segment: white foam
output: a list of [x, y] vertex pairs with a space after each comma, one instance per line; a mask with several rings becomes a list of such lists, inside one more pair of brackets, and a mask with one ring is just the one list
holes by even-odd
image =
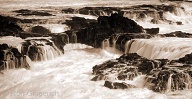
[[[181, 38], [171, 37], [168, 37], [164, 38], [160, 38], [142, 39], [134, 39], [134, 41], [131, 45], [131, 48], [130, 46], [126, 46], [126, 47], [130, 47], [129, 51], [126, 52], [129, 53], [136, 53], [149, 59], [168, 59], [172, 60], [173, 59], [177, 59], [183, 57], [187, 54], [190, 54], [192, 51], [192, 43], [191, 45], [192, 39], [190, 38]], [[131, 43], [130, 41], [127, 43]], [[131, 44], [126, 44], [129, 45]]]

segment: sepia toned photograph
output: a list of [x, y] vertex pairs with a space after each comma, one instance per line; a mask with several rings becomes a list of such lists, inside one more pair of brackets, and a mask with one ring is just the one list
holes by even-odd
[[192, 99], [192, 0], [0, 0], [0, 99]]

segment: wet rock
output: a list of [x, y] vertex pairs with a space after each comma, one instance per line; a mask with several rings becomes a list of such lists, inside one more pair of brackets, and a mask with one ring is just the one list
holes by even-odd
[[102, 80], [106, 80], [108, 78], [104, 75], [100, 74], [101, 75], [98, 75], [91, 79], [91, 81], [97, 81]]
[[47, 35], [51, 33], [52, 32], [48, 29], [42, 26], [35, 26], [33, 27], [32, 27], [30, 32], [34, 33], [38, 33], [43, 35]]
[[3, 16], [0, 15], [0, 36], [7, 36], [14, 35], [14, 36], [20, 32], [24, 31], [22, 29], [17, 23], [18, 20], [15, 18]]
[[182, 22], [178, 21], [175, 23], [178, 25], [183, 25]]
[[147, 33], [153, 35], [155, 35], [159, 33], [159, 28], [145, 28], [146, 32]]
[[21, 68], [25, 68], [29, 69], [30, 67], [28, 63], [27, 62], [26, 57], [19, 52], [17, 48], [12, 47], [8, 46], [5, 44], [0, 44], [0, 46], [4, 46], [2, 47], [6, 46], [6, 50], [5, 48], [1, 49], [0, 50], [0, 72], [1, 70], [10, 69]]
[[192, 82], [191, 84], [192, 79], [191, 79], [192, 77], [190, 73], [192, 71], [191, 69], [191, 65], [186, 65], [188, 66], [183, 65], [177, 66], [179, 65], [167, 65], [162, 68], [162, 69], [157, 71], [153, 71], [152, 75], [148, 76], [147, 78], [147, 82], [149, 83], [153, 83], [153, 87], [152, 85], [151, 89], [158, 92], [177, 91], [175, 90], [178, 90], [191, 89], [192, 87], [191, 88]]
[[53, 15], [45, 11], [37, 11], [25, 9], [19, 9], [21, 10], [16, 10], [12, 12], [20, 13], [16, 15], [29, 16], [33, 16], [31, 15], [40, 16], [53, 16]]
[[125, 64], [116, 62], [112, 60], [110, 61], [108, 61], [100, 65], [97, 65], [93, 67], [93, 74], [97, 74], [96, 75], [92, 80], [94, 81], [99, 80], [109, 80], [114, 79], [118, 80], [116, 79], [121, 80], [133, 80], [133, 78], [137, 77], [137, 76], [142, 74], [139, 72], [138, 71], [138, 67]]
[[64, 46], [68, 43], [70, 42], [68, 40], [69, 38], [67, 34], [63, 34], [61, 33], [59, 34], [54, 34], [50, 35], [53, 37], [51, 39], [54, 43], [57, 48], [64, 54]]
[[125, 54], [114, 60], [108, 61], [102, 64], [94, 66], [93, 69], [93, 74], [94, 74], [98, 75], [96, 76], [91, 80], [95, 81], [100, 80], [105, 80], [105, 82], [104, 86], [105, 86], [112, 89], [125, 89], [127, 84], [123, 83], [114, 83], [107, 80], [122, 80], [120, 81], [132, 80], [136, 77], [140, 75], [146, 75], [145, 82], [146, 82], [144, 86], [154, 91], [163, 93], [166, 92], [179, 90], [190, 89], [192, 88], [192, 71], [191, 67], [192, 67], [191, 63], [191, 59], [192, 55], [188, 54], [184, 57], [177, 60], [173, 60], [161, 59], [150, 60], [146, 58], [140, 56], [135, 53], [127, 53], [129, 54]]
[[0, 44], [0, 50], [5, 50], [9, 48], [10, 47], [6, 44]]
[[114, 43], [114, 41], [116, 41], [115, 48], [123, 52], [125, 52], [125, 46], [126, 42], [132, 39], [148, 39], [154, 36], [151, 35], [146, 33], [119, 33], [117, 34], [111, 35], [111, 37], [109, 38], [111, 42], [110, 44], [113, 45]]
[[[108, 17], [109, 16], [102, 16], [98, 17], [98, 22], [91, 21], [93, 22], [87, 21], [83, 21], [85, 22], [83, 26], [79, 25], [84, 29], [79, 29], [78, 30], [79, 26], [72, 25], [72, 27], [76, 27], [78, 28], [74, 28], [70, 31], [67, 31], [67, 33], [69, 36], [69, 38], [72, 38], [73, 34], [75, 33], [77, 37], [77, 42], [85, 44], [90, 45], [97, 48], [102, 46], [102, 41], [111, 37], [112, 37], [113, 34], [116, 35], [123, 33], [132, 33], [136, 35], [141, 38], [146, 36], [138, 35], [144, 32], [144, 29], [134, 21], [128, 18], [126, 18], [120, 15], [115, 13]], [[124, 46], [123, 44], [122, 46]]]
[[62, 9], [62, 13], [73, 14], [75, 13], [75, 9], [71, 8], [66, 8], [68, 9]]
[[185, 64], [192, 64], [192, 53], [190, 54], [188, 54], [183, 57], [178, 59], [177, 62]]
[[[55, 36], [55, 38], [52, 38], [53, 40], [55, 40], [54, 42], [51, 40], [51, 38], [41, 37], [41, 38], [38, 38], [36, 39], [35, 37], [34, 39], [27, 39], [26, 42], [22, 43], [22, 50], [21, 51], [23, 55], [27, 55], [32, 61], [42, 61], [42, 60], [50, 60], [50, 59], [53, 59], [61, 55], [64, 53], [64, 50], [62, 49], [63, 48], [62, 46], [64, 46], [65, 45], [65, 42], [60, 42], [60, 43], [57, 40], [56, 38], [59, 37], [59, 36]], [[58, 45], [56, 46], [55, 43]], [[60, 36], [62, 38], [62, 36]], [[56, 42], [54, 43], [54, 42]], [[60, 45], [59, 44], [60, 44]], [[62, 47], [62, 48], [61, 48]]]
[[[143, 27], [142, 27], [139, 25], [134, 21], [128, 18], [126, 18], [119, 14], [115, 13], [113, 14], [109, 17], [103, 17], [101, 15], [98, 19], [98, 23], [100, 23], [106, 27], [108, 27], [108, 25], [114, 30], [116, 31], [114, 32], [129, 33], [143, 33], [144, 31]], [[105, 24], [107, 25], [104, 25]]]
[[87, 19], [80, 17], [72, 17], [71, 20], [65, 20], [67, 21], [61, 24], [65, 24], [69, 26], [72, 31], [78, 31], [80, 29], [86, 28], [87, 27], [93, 23], [94, 22], [95, 23], [98, 21], [91, 19]]
[[112, 89], [123, 89], [136, 88], [136, 86], [128, 84], [124, 82], [115, 82], [105, 81], [105, 82], [104, 86], [109, 88]]
[[[166, 33], [168, 34], [163, 34], [164, 37], [176, 37], [187, 38], [191, 38], [192, 36], [192, 34], [180, 31], [174, 31], [176, 32]], [[161, 35], [161, 34], [160, 33], [160, 35]]]

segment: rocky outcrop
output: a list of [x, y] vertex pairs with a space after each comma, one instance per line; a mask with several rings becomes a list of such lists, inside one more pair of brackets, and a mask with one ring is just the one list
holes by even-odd
[[26, 58], [27, 58], [26, 56], [21, 54], [18, 50], [17, 48], [11, 47], [6, 44], [0, 44], [0, 70], [10, 69], [21, 68], [25, 68], [29, 69], [30, 67], [28, 63]]
[[[128, 18], [126, 18], [116, 13], [108, 17], [109, 16], [100, 16], [97, 21], [97, 22], [89, 20], [85, 21], [87, 20], [80, 18], [81, 19], [76, 18], [68, 22], [69, 27], [72, 27], [72, 30], [66, 32], [69, 36], [69, 38], [73, 38], [70, 36], [74, 36], [75, 35], [71, 35], [75, 33], [77, 37], [77, 42], [93, 46], [94, 47], [101, 47], [102, 43], [103, 40], [108, 39], [114, 34], [114, 35], [119, 34], [121, 35], [123, 33], [131, 33], [140, 34], [145, 32], [144, 28], [139, 25], [134, 21]], [[80, 25], [76, 26], [77, 22], [78, 23], [80, 22], [76, 20], [84, 20], [79, 23], [84, 25]]]
[[166, 23], [172, 24], [176, 24], [180, 25], [183, 23], [181, 22], [175, 22], [171, 20], [168, 20], [166, 19], [164, 14], [167, 12], [169, 12], [173, 14], [178, 15], [179, 13], [177, 9], [179, 9], [184, 11], [186, 10], [182, 7], [175, 5], [164, 5], [166, 4], [156, 5], [145, 4], [143, 5], [139, 5], [127, 7], [85, 7], [77, 9], [67, 8], [62, 10], [63, 13], [72, 14], [82, 14], [86, 15], [101, 16], [109, 16], [115, 13], [118, 13], [126, 17], [137, 20], [144, 20], [149, 17], [152, 19], [148, 21], [155, 24], [162, 22], [160, 21], [162, 21]]
[[54, 45], [64, 54], [64, 47], [68, 42], [69, 44], [69, 36], [67, 34], [63, 33], [59, 33], [57, 34], [50, 34], [52, 38], [49, 40], [53, 41]]
[[118, 82], [114, 82], [106, 81], [105, 82], [104, 86], [109, 88], [112, 89], [123, 89], [136, 88], [136, 86], [132, 85], [122, 82], [123, 83]]
[[[191, 88], [192, 82], [191, 84], [192, 78], [191, 59], [192, 54], [188, 54], [184, 57], [177, 60], [173, 60], [161, 59], [150, 60], [146, 58], [140, 56], [135, 53], [131, 53], [129, 54], [125, 54], [118, 58], [114, 60], [110, 60], [102, 64], [94, 66], [93, 69], [93, 74], [96, 75], [92, 80], [95, 81], [101, 80], [105, 80], [105, 82], [104, 86], [105, 86], [112, 89], [122, 89], [131, 88], [124, 81], [128, 80], [132, 80], [136, 77], [140, 75], [146, 75], [144, 87], [146, 87], [155, 91], [160, 92], [174, 91], [178, 90], [191, 89], [192, 87]], [[120, 80], [123, 82], [111, 82], [108, 80]]]
[[22, 29], [17, 23], [18, 20], [15, 18], [8, 17], [2, 16], [0, 16], [0, 36], [8, 36], [13, 35], [14, 36], [23, 31]]
[[[63, 48], [65, 44], [65, 42], [60, 42], [60, 43], [56, 40], [61, 37], [61, 41], [62, 39], [63, 41], [62, 36], [55, 36], [55, 38], [51, 38], [45, 37], [34, 38], [26, 39], [26, 42], [23, 42], [21, 52], [22, 54], [27, 56], [33, 61], [40, 61], [53, 59], [63, 54], [64, 53], [64, 49]], [[50, 40], [53, 39], [54, 41]], [[56, 42], [57, 46], [55, 44]]]
[[50, 34], [52, 32], [50, 30], [42, 26], [35, 26], [31, 28], [29, 32], [41, 34], [42, 36], [45, 35], [46, 36]]
[[174, 91], [178, 90], [191, 89], [192, 87], [191, 88], [192, 82], [191, 84], [192, 78], [192, 74], [191, 76], [192, 71], [191, 67], [192, 67], [191, 65], [187, 65], [181, 64], [183, 65], [179, 65], [173, 64], [175, 65], [167, 65], [163, 66], [163, 67], [160, 71], [159, 69], [155, 69], [147, 76], [146, 80], [148, 85], [151, 85], [149, 86], [148, 87], [155, 91], [160, 92]]
[[153, 35], [155, 35], [159, 33], [159, 28], [145, 28], [146, 32], [147, 33]]
[[173, 32], [165, 34], [159, 34], [156, 36], [169, 37], [174, 37], [187, 38], [192, 38], [192, 34], [190, 33], [188, 33], [180, 31], [176, 31], [174, 32]]
[[25, 9], [21, 9], [19, 10], [12, 11], [20, 14], [16, 14], [18, 15], [27, 16], [33, 16], [31, 15], [39, 16], [53, 16], [53, 15], [45, 11], [38, 11]]

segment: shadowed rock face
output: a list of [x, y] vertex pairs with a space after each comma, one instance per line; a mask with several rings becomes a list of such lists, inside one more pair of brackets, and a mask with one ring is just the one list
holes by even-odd
[[[77, 42], [93, 46], [94, 47], [101, 47], [102, 41], [109, 38], [114, 34], [123, 33], [132, 33], [139, 34], [144, 32], [144, 28], [139, 25], [134, 21], [130, 19], [124, 17], [120, 15], [115, 13], [108, 17], [109, 16], [102, 16], [98, 18], [97, 22], [93, 21], [82, 21], [81, 24], [85, 24], [80, 28], [82, 29], [76, 29], [80, 27], [78, 26], [76, 27], [73, 22], [77, 23], [75, 22], [79, 22], [78, 21], [74, 19], [74, 20], [75, 21], [71, 20], [72, 22], [67, 22], [69, 26], [69, 27], [73, 27], [72, 30], [68, 31], [67, 32], [68, 36], [69, 34], [69, 38], [71, 38], [70, 36], [75, 33], [77, 36]], [[85, 19], [78, 19], [79, 21]], [[74, 24], [69, 24], [69, 23], [73, 23]]]
[[5, 36], [14, 35], [18, 34], [18, 33], [23, 31], [21, 27], [17, 25], [16, 21], [18, 20], [15, 18], [8, 17], [0, 16], [0, 36]]
[[146, 82], [144, 86], [155, 91], [160, 92], [174, 91], [178, 90], [191, 89], [192, 87], [192, 71], [191, 66], [192, 68], [191, 62], [190, 64], [192, 53], [188, 54], [184, 57], [177, 60], [172, 60], [172, 61], [165, 59], [160, 59], [150, 60], [146, 58], [140, 56], [135, 53], [131, 53], [129, 54], [125, 54], [120, 57], [119, 58], [114, 60], [110, 60], [102, 64], [94, 66], [93, 69], [93, 74], [96, 75], [92, 80], [95, 81], [102, 80], [106, 80], [105, 84], [103, 85], [105, 86], [112, 89], [122, 89], [129, 88], [131, 87], [127, 87], [126, 83], [124, 83], [118, 82], [118, 84], [114, 84], [117, 82], [109, 82], [108, 80], [128, 80], [132, 80], [139, 75], [146, 75], [145, 82]]
[[64, 54], [64, 47], [68, 42], [69, 44], [69, 38], [67, 34], [63, 34], [61, 33], [59, 34], [50, 34], [52, 38], [51, 37], [51, 41], [53, 41], [53, 42], [58, 49]]
[[43, 35], [47, 35], [51, 33], [51, 31], [50, 30], [45, 28], [46, 27], [40, 26], [35, 26], [33, 27], [32, 27], [30, 32], [34, 33], [38, 33]]
[[29, 69], [30, 68], [28, 62], [27, 64], [26, 56], [22, 55], [18, 50], [17, 48], [10, 47], [6, 44], [0, 44], [0, 70], [10, 69], [21, 68], [25, 68]]

